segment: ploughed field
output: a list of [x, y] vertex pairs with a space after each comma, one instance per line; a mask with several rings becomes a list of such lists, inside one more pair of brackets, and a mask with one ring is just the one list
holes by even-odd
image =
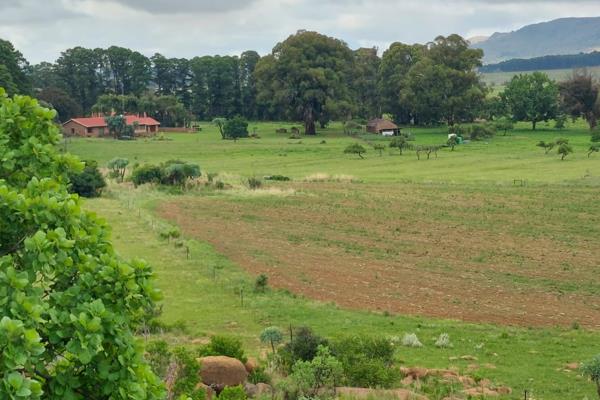
[[514, 186], [482, 185], [330, 183], [318, 182], [271, 185], [282, 188], [280, 195], [191, 195], [174, 197], [157, 205], [157, 214], [179, 225], [185, 235], [210, 243], [220, 252], [253, 274], [266, 273], [272, 285], [324, 301], [331, 301], [345, 307], [376, 310], [384, 312], [528, 326], [569, 326], [574, 323], [590, 327], [600, 327], [600, 221], [598, 188], [593, 186], [551, 185]]

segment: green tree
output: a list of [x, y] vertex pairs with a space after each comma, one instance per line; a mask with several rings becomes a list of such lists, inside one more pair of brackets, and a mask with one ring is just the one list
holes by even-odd
[[366, 153], [366, 149], [361, 145], [357, 143], [356, 143], [349, 145], [345, 148], [344, 153], [347, 154], [357, 154], [361, 159], [365, 158], [361, 155], [365, 153]]
[[110, 176], [117, 179], [118, 182], [123, 182], [127, 167], [129, 163], [129, 160], [125, 158], [121, 158], [117, 157], [112, 159], [107, 163], [107, 167], [111, 170]]
[[102, 49], [88, 49], [81, 47], [74, 47], [63, 52], [56, 62], [55, 69], [56, 73], [60, 82], [60, 87], [63, 89], [80, 105], [84, 112], [88, 112], [96, 102], [99, 96], [105, 92], [104, 81], [101, 73], [102, 58], [103, 56]]
[[351, 99], [351, 91], [349, 90], [353, 60], [352, 52], [344, 42], [315, 32], [299, 31], [274, 47], [271, 54], [261, 59], [256, 67], [255, 75], [257, 80], [258, 100], [264, 106], [273, 110], [281, 107], [289, 119], [303, 119], [305, 134], [316, 135], [316, 121], [325, 122], [330, 118], [343, 116], [338, 114], [347, 113]]
[[56, 152], [60, 136], [54, 121], [55, 112], [40, 107], [35, 100], [20, 96], [10, 99], [0, 93], [0, 154], [3, 160], [0, 166], [0, 260], [0, 351], [2, 358], [0, 365], [0, 397], [10, 399], [132, 399], [147, 400], [164, 398], [164, 391], [161, 384], [144, 360], [142, 347], [134, 334], [160, 295], [153, 286], [153, 273], [147, 264], [139, 260], [128, 262], [117, 256], [111, 244], [109, 230], [94, 214], [84, 211], [78, 197], [67, 193], [68, 171], [81, 170], [81, 164], [70, 155]]
[[471, 49], [468, 42], [458, 35], [451, 35], [447, 37], [439, 36], [429, 45], [425, 57], [414, 65], [407, 74], [405, 86], [400, 93], [404, 103], [410, 104], [418, 123], [437, 123], [443, 121], [450, 125], [463, 121], [470, 121], [475, 117], [486, 95], [486, 90], [475, 69], [480, 66], [483, 54], [481, 50]]
[[581, 370], [584, 375], [587, 376], [596, 384], [598, 396], [600, 397], [600, 355], [597, 355], [592, 359], [587, 362], [583, 363]]
[[548, 154], [556, 145], [556, 143], [552, 142], [539, 141], [536, 146], [539, 147], [543, 148], [545, 150], [545, 154]]
[[80, 196], [87, 197], [100, 197], [102, 190], [107, 186], [103, 176], [98, 168], [97, 162], [93, 161], [86, 161], [83, 171], [79, 172], [71, 172], [69, 175], [70, 184], [69, 189], [70, 192], [79, 194]]
[[377, 83], [378, 93], [380, 97], [381, 108], [384, 112], [393, 114], [395, 118], [399, 123], [406, 124], [411, 123], [414, 117], [411, 105], [401, 95], [407, 84], [407, 75], [411, 68], [425, 56], [426, 47], [422, 45], [411, 45], [395, 42], [383, 53], [378, 73]]
[[246, 118], [252, 120], [257, 118], [256, 91], [256, 80], [254, 74], [257, 65], [260, 59], [260, 55], [255, 51], [246, 51], [241, 54], [239, 61], [239, 74], [240, 96], [240, 114]]
[[15, 49], [11, 42], [0, 39], [0, 87], [4, 87], [9, 95], [17, 94], [29, 94], [31, 91], [31, 81], [28, 73], [29, 69], [29, 65], [27, 61], [19, 51]]
[[593, 153], [597, 152], [600, 152], [600, 144], [591, 144], [589, 148], [588, 149], [588, 159]]
[[213, 125], [215, 125], [218, 129], [221, 135], [222, 139], [226, 139], [226, 137], [224, 129], [226, 122], [227, 124], [227, 119], [225, 118], [217, 117], [212, 120]]
[[238, 138], [248, 137], [248, 122], [242, 117], [237, 116], [226, 121], [223, 127], [223, 133], [225, 138], [232, 139], [236, 142]]
[[557, 115], [559, 94], [558, 87], [545, 73], [535, 72], [532, 74], [521, 74], [513, 77], [502, 94], [501, 96], [511, 113], [514, 120], [532, 122], [532, 130], [535, 130], [538, 122], [551, 120]]
[[380, 157], [382, 156], [384, 149], [385, 151], [386, 146], [380, 143], [376, 143], [374, 144], [373, 145], [373, 149], [376, 151], [378, 151]]
[[309, 361], [299, 361], [294, 364], [291, 375], [284, 381], [282, 386], [287, 393], [291, 392], [298, 397], [304, 396], [313, 397], [319, 395], [331, 396], [335, 393], [335, 388], [341, 381], [343, 374], [343, 369], [341, 363], [333, 356], [328, 348], [324, 346], [319, 346], [315, 357]]
[[134, 130], [132, 125], [127, 124], [125, 116], [122, 115], [106, 116], [105, 121], [110, 134], [116, 139], [120, 139], [126, 137], [130, 138], [134, 136]]
[[403, 135], [399, 135], [401, 136], [397, 136], [392, 139], [389, 145], [390, 148], [397, 148], [401, 156], [403, 154], [403, 150], [409, 147], [409, 144], [407, 138]]
[[510, 119], [506, 117], [501, 118], [494, 121], [494, 126], [496, 130], [504, 132], [504, 136], [506, 136], [508, 132], [514, 130], [514, 122]]
[[275, 353], [275, 346], [283, 341], [283, 334], [279, 328], [271, 326], [266, 328], [261, 332], [260, 337], [260, 341], [265, 344], [270, 344], [272, 348], [272, 352]]
[[587, 122], [591, 130], [596, 129], [598, 119], [600, 116], [600, 85], [586, 69], [574, 71], [572, 77], [568, 80], [560, 83], [559, 87], [562, 105], [566, 112], [574, 118], [583, 117]]
[[38, 99], [45, 102], [51, 108], [55, 109], [57, 112], [59, 121], [65, 122], [72, 118], [80, 116], [84, 113], [83, 112], [80, 105], [72, 99], [70, 95], [63, 90], [57, 87], [46, 87], [37, 94]]
[[151, 63], [149, 59], [140, 53], [126, 48], [116, 46], [112, 46], [107, 49], [102, 51], [100, 64], [102, 77], [105, 81], [104, 86], [111, 89], [114, 94], [130, 94], [141, 95], [147, 88], [151, 78]]
[[356, 104], [356, 111], [358, 115], [363, 118], [373, 118], [381, 114], [379, 102], [380, 94], [378, 88], [378, 73], [381, 61], [378, 55], [376, 48], [360, 48], [353, 51], [354, 61], [354, 67], [352, 71], [352, 86], [353, 94]]
[[564, 160], [569, 154], [573, 153], [573, 148], [567, 143], [569, 142], [563, 142], [558, 145], [558, 149], [557, 151], [560, 156], [561, 156], [561, 160]]
[[454, 151], [456, 145], [458, 145], [458, 139], [456, 135], [453, 135], [448, 138], [446, 145], [450, 147], [452, 152], [453, 151]]

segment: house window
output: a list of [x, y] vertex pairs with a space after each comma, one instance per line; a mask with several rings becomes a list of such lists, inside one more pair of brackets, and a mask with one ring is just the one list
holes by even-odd
[[90, 134], [94, 131], [93, 130], [92, 128], [87, 128], [87, 133]]
[[75, 134], [75, 129], [73, 128], [71, 128], [71, 134], [75, 135], [73, 134]]

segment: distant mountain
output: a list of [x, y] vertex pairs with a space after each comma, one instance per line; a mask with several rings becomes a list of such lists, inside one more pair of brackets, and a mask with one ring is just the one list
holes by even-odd
[[571, 55], [554, 55], [524, 59], [513, 59], [495, 64], [487, 64], [478, 70], [483, 73], [508, 72], [519, 72], [534, 71], [549, 70], [572, 69], [594, 67], [600, 66], [600, 52], [595, 51], [591, 53], [583, 53]]
[[472, 45], [480, 44], [480, 43], [484, 42], [490, 38], [489, 36], [485, 36], [481, 35], [482, 36], [475, 36], [468, 39], [469, 43]]
[[472, 43], [472, 47], [484, 49], [484, 64], [495, 63], [516, 58], [529, 58], [553, 55], [587, 53], [596, 50], [600, 50], [600, 17], [593, 17], [589, 18], [565, 18], [526, 26], [516, 31], [508, 33], [495, 33], [487, 40], [477, 43]]

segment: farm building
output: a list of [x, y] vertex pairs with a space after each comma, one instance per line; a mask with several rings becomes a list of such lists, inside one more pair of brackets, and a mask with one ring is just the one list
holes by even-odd
[[[62, 124], [62, 129], [64, 134], [70, 136], [101, 137], [110, 135], [104, 116], [97, 116], [91, 117], [73, 118]], [[127, 115], [125, 117], [127, 125], [133, 125], [137, 122], [137, 127], [135, 131], [135, 136], [151, 136], [157, 133], [161, 124], [153, 118], [145, 116]]]
[[398, 126], [389, 120], [379, 118], [375, 119], [369, 121], [366, 126], [367, 132], [378, 134], [385, 136], [395, 136], [399, 134], [400, 130]]

